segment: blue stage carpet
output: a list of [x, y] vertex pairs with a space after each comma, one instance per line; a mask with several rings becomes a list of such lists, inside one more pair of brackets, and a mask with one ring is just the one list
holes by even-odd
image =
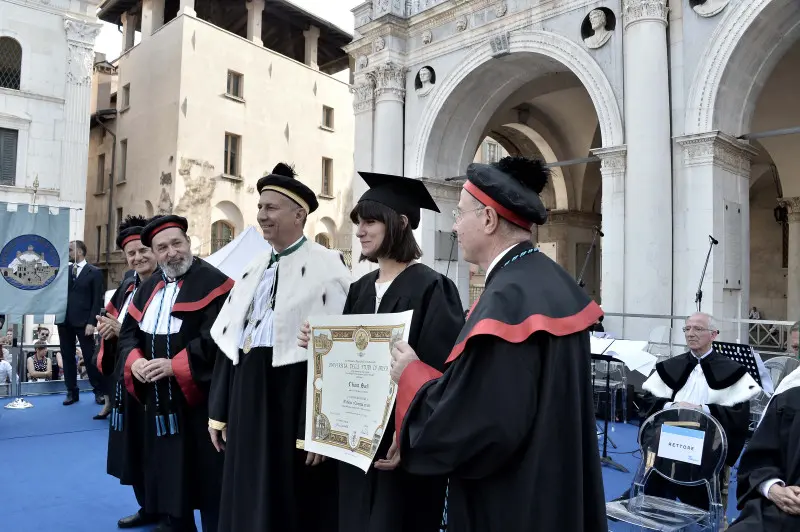
[[[0, 455], [3, 465], [0, 474], [4, 488], [2, 498], [2, 530], [12, 532], [111, 532], [117, 530], [117, 520], [136, 511], [138, 507], [131, 488], [120, 484], [105, 473], [108, 421], [93, 421], [91, 417], [100, 411], [91, 394], [82, 394], [82, 401], [67, 408], [62, 405], [63, 395], [26, 398], [35, 405], [33, 409], [19, 410], [0, 409]], [[603, 472], [606, 500], [614, 499], [628, 489], [639, 460], [638, 453], [630, 454], [637, 448], [636, 439], [638, 428], [632, 425], [615, 424], [609, 434], [619, 448], [613, 449], [609, 444], [609, 456], [630, 470], [626, 474], [604, 466]], [[738, 513], [735, 509], [735, 479], [731, 486], [728, 516], [730, 523]], [[1, 399], [0, 406], [4, 406], [10, 401]], [[200, 531], [199, 515], [195, 514], [197, 525]]]

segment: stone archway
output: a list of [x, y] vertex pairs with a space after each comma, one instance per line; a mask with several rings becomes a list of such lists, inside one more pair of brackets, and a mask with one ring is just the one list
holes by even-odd
[[[590, 55], [576, 43], [555, 33], [536, 31], [509, 35], [509, 54], [501, 58], [494, 58], [489, 42], [480, 47], [443, 80], [426, 107], [414, 140], [410, 175], [454, 175], [463, 170], [471, 159], [483, 133], [483, 129], [502, 102], [525, 83], [547, 72], [571, 71], [585, 87], [595, 108], [601, 128], [603, 147], [615, 147], [623, 144], [622, 116], [611, 85], [600, 67]], [[469, 128], [467, 135], [447, 135], [452, 123], [466, 124]], [[490, 76], [493, 92], [473, 90], [483, 76]], [[484, 100], [480, 103], [472, 100], [477, 95]], [[529, 76], [520, 76], [519, 71], [529, 72]]]
[[747, 132], [760, 90], [783, 55], [800, 37], [800, 3], [794, 0], [740, 0], [727, 6], [722, 19], [713, 34], [696, 70], [687, 102], [685, 121], [686, 135], [714, 131], [721, 131], [736, 136]]

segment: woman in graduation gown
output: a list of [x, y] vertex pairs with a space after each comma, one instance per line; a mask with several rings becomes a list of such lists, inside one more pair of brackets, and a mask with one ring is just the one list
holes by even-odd
[[127, 314], [128, 306], [139, 285], [151, 276], [157, 268], [157, 261], [151, 249], [141, 243], [141, 233], [147, 221], [143, 216], [129, 216], [120, 225], [116, 244], [123, 251], [128, 267], [134, 271], [133, 275], [124, 279], [105, 308], [106, 316], [98, 316], [98, 333], [102, 336], [97, 358], [97, 367], [108, 383], [106, 387], [112, 394], [110, 402], [111, 423], [108, 442], [107, 473], [119, 479], [122, 485], [132, 485], [140, 510], [132, 515], [121, 519], [118, 523], [119, 528], [132, 528], [156, 522], [158, 517], [145, 512], [143, 468], [141, 453], [143, 442], [142, 423], [144, 414], [140, 403], [130, 396], [124, 385], [124, 360], [117, 356], [118, 338], [122, 322]]
[[796, 370], [783, 380], [770, 401], [760, 423], [742, 456], [738, 471], [737, 496], [740, 515], [730, 528], [729, 532], [775, 532], [800, 530], [800, 444], [800, 370]]
[[[361, 243], [361, 259], [378, 264], [378, 269], [365, 275], [350, 286], [343, 314], [395, 313], [413, 310], [409, 342], [428, 364], [441, 370], [463, 324], [463, 309], [456, 286], [449, 278], [418, 262], [422, 254], [411, 230], [419, 226], [421, 208], [439, 212], [438, 208], [422, 182], [416, 179], [360, 172], [370, 188], [361, 198], [351, 213], [351, 220], [357, 227], [356, 234]], [[413, 476], [401, 468], [392, 469], [386, 457], [394, 437], [393, 430], [386, 430], [376, 454], [377, 461], [367, 473], [342, 461], [339, 465], [339, 530], [366, 532], [438, 532], [441, 526], [446, 488], [446, 476]], [[305, 327], [301, 334], [301, 344], [307, 344], [309, 330]], [[394, 412], [387, 426], [394, 427]]]

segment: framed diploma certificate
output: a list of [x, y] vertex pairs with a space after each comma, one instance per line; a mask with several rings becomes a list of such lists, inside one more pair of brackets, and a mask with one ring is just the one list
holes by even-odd
[[390, 376], [391, 351], [396, 341], [407, 341], [413, 310], [404, 313], [313, 317], [309, 319], [311, 330], [307, 384], [306, 419], [304, 450], [349, 463], [367, 472], [373, 461], [382, 437], [387, 430], [393, 431], [393, 427], [387, 427], [398, 389]]

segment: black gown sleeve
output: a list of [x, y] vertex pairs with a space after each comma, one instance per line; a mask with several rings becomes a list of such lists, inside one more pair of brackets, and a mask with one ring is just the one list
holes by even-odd
[[486, 336], [472, 341], [458, 359], [453, 362], [442, 376], [426, 383], [418, 390], [403, 420], [400, 436], [401, 463], [408, 472], [419, 475], [454, 475], [469, 479], [479, 479], [491, 475], [512, 460], [516, 451], [527, 441], [538, 408], [536, 392], [542, 369], [539, 347], [532, 340], [519, 344], [513, 344], [498, 338]]
[[139, 323], [128, 313], [123, 321], [120, 332], [118, 343], [118, 354], [119, 360], [117, 366], [120, 373], [117, 378], [123, 380], [129, 393], [136, 398], [139, 402], [143, 402], [145, 388], [143, 383], [140, 383], [133, 375], [131, 369], [132, 364], [139, 358], [144, 358], [143, 339], [143, 334], [139, 327]]
[[728, 441], [728, 451], [726, 459], [726, 464], [731, 467], [735, 464], [743, 450], [746, 441], [749, 434], [750, 410], [749, 402], [743, 402], [730, 407], [721, 406], [713, 404], [707, 404], [711, 415], [721, 424], [726, 433]]
[[763, 497], [759, 489], [762, 482], [775, 478], [785, 480], [787, 472], [782, 460], [782, 455], [780, 433], [780, 418], [778, 410], [778, 402], [776, 397], [771, 403], [742, 456], [738, 470], [737, 483], [737, 492], [738, 508], [741, 510], [749, 500]]
[[208, 388], [211, 382], [218, 349], [211, 335], [211, 329], [227, 297], [227, 292], [217, 297], [201, 310], [202, 314], [197, 332], [193, 339], [188, 342], [185, 348], [174, 356], [172, 360], [173, 371], [176, 379], [189, 405], [195, 406], [205, 401]]
[[223, 429], [227, 424], [228, 418], [229, 398], [231, 382], [235, 368], [232, 361], [228, 358], [222, 350], [217, 349], [216, 360], [214, 366], [211, 382], [208, 405], [209, 409], [209, 427], [219, 430]]
[[420, 329], [414, 347], [420, 360], [439, 371], [444, 371], [445, 362], [453, 347], [464, 324], [464, 314], [459, 294], [453, 282], [448, 278], [441, 276], [437, 282], [432, 284], [425, 295], [423, 308], [425, 312], [420, 321]]

